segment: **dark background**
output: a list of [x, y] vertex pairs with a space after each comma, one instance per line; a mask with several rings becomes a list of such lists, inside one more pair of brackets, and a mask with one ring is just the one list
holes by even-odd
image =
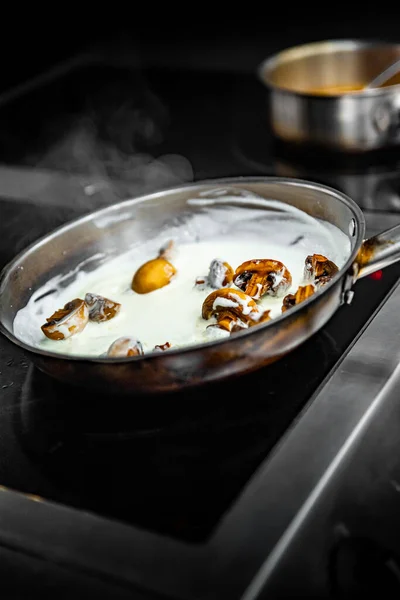
[[288, 2], [274, 3], [245, 3], [217, 5], [191, 4], [114, 4], [94, 5], [91, 13], [85, 5], [50, 5], [48, 9], [24, 8], [17, 6], [9, 8], [0, 21], [0, 48], [1, 64], [0, 91], [10, 88], [81, 52], [104, 52], [106, 56], [115, 53], [122, 59], [134, 60], [143, 65], [159, 65], [251, 71], [269, 54], [295, 44], [332, 38], [364, 38], [397, 41], [399, 37], [400, 3], [355, 3], [342, 1], [333, 3]]

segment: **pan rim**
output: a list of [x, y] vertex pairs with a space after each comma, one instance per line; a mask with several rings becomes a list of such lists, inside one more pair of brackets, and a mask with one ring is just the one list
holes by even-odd
[[[354, 246], [346, 262], [329, 282], [300, 304], [293, 307], [288, 311], [267, 322], [258, 325], [256, 330], [277, 328], [283, 321], [304, 310], [318, 300], [348, 272], [352, 265], [365, 236], [365, 219], [362, 211], [354, 200], [339, 190], [327, 185], [310, 180], [289, 177], [249, 175], [251, 176], [234, 176], [204, 179], [163, 188], [164, 189], [123, 200], [112, 205], [91, 211], [84, 215], [72, 219], [48, 232], [27, 246], [5, 265], [0, 272], [0, 310], [2, 290], [8, 277], [22, 259], [39, 248], [53, 237], [63, 234], [77, 225], [128, 206], [153, 198], [159, 197], [188, 189], [202, 188], [210, 185], [214, 186], [253, 183], [276, 183], [295, 186], [307, 189], [318, 189], [334, 197], [346, 205], [353, 214], [357, 225], [357, 233], [354, 237]], [[3, 323], [0, 311], [0, 332], [13, 343], [29, 353], [50, 358], [85, 363], [114, 364], [123, 364], [140, 362], [165, 357], [164, 353], [153, 351], [140, 356], [126, 357], [104, 357], [80, 355], [71, 355], [46, 350], [30, 345], [14, 335]], [[212, 347], [219, 347], [233, 340], [229, 337], [168, 350], [168, 356], [185, 355]], [[248, 329], [235, 333], [235, 339], [242, 339], [254, 332]]]

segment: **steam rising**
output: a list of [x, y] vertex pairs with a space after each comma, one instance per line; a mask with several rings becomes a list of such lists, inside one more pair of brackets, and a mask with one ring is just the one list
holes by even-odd
[[[114, 86], [112, 82], [96, 96], [85, 101], [85, 108], [79, 115], [69, 119], [69, 126], [65, 132], [61, 122], [52, 122], [48, 132], [57, 132], [56, 139], [44, 155], [29, 156], [28, 162], [44, 173], [57, 171], [73, 194], [70, 200], [72, 208], [90, 210], [138, 195], [193, 181], [193, 169], [188, 159], [177, 153], [162, 152], [170, 123], [168, 111], [159, 98], [149, 90], [145, 83], [135, 81], [129, 87], [125, 81]], [[65, 199], [60, 203], [65, 204]]]

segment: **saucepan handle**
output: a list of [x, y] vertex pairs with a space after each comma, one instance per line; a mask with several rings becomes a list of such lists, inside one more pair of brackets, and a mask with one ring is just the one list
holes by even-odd
[[364, 241], [357, 255], [354, 266], [356, 279], [359, 279], [386, 267], [400, 260], [400, 224], [394, 227]]

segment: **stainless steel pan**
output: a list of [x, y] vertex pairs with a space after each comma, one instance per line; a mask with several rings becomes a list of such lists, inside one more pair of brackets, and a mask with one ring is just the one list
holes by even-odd
[[400, 73], [380, 88], [343, 93], [342, 89], [360, 88], [400, 57], [400, 44], [359, 40], [327, 40], [288, 48], [264, 60], [258, 68], [258, 77], [267, 89], [267, 113], [272, 130], [277, 138], [291, 144], [316, 146], [330, 150], [353, 152], [375, 151], [399, 146], [400, 140]]
[[[393, 263], [400, 258], [400, 226], [364, 242], [365, 223], [362, 212], [352, 199], [326, 186], [300, 180], [275, 177], [237, 177], [193, 183], [125, 201], [95, 212], [64, 225], [29, 247], [3, 269], [0, 279], [0, 330], [7, 338], [24, 349], [41, 370], [59, 380], [97, 390], [128, 394], [158, 393], [176, 390], [230, 377], [253, 371], [278, 359], [298, 346], [323, 326], [340, 306], [351, 301], [353, 285], [357, 279]], [[207, 210], [188, 199], [204, 198], [204, 193], [219, 195], [228, 191], [234, 205], [234, 195], [243, 196], [244, 190], [265, 198], [272, 198], [336, 225], [350, 240], [351, 250], [348, 260], [331, 281], [305, 301], [271, 321], [234, 334], [225, 339], [177, 350], [172, 350], [128, 358], [80, 358], [52, 353], [40, 350], [17, 338], [13, 332], [13, 321], [18, 310], [25, 306], [33, 292], [56, 274], [70, 271], [87, 258], [109, 249], [110, 255], [126, 251], [133, 238], [145, 241], [167, 222], [176, 220], [192, 212]]]

